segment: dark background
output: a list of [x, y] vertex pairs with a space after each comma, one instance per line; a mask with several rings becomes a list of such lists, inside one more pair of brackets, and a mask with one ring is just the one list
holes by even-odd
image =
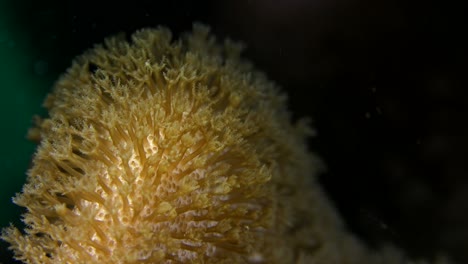
[[[310, 148], [321, 156], [327, 165], [327, 172], [321, 175], [320, 180], [350, 228], [373, 248], [388, 242], [396, 244], [414, 257], [430, 257], [442, 250], [461, 263], [468, 263], [468, 148], [466, 72], [467, 53], [465, 9], [449, 1], [333, 0], [181, 1], [11, 1], [0, 0], [0, 78], [2, 123], [0, 159], [0, 204], [2, 211], [0, 226], [6, 226], [10, 222], [18, 225], [20, 209], [10, 204], [10, 197], [20, 191], [35, 146], [24, 139], [33, 114], [45, 113], [40, 107], [44, 97], [60, 74], [70, 65], [72, 59], [108, 36], [122, 31], [130, 33], [143, 27], [167, 26], [177, 35], [181, 32], [190, 30], [194, 21], [206, 23], [219, 38], [227, 37], [244, 42], [248, 48], [244, 55], [289, 93], [289, 107], [295, 118], [306, 116], [312, 117], [318, 136], [310, 140]], [[0, 263], [13, 263], [4, 242], [0, 243]]]

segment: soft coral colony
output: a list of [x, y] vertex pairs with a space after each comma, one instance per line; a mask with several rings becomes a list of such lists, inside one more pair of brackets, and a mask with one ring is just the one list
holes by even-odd
[[77, 58], [66, 74], [60, 78], [45, 104], [49, 111], [49, 117], [41, 121], [32, 131], [40, 143], [22, 193], [14, 197], [14, 202], [26, 208], [24, 234], [12, 226], [4, 230], [2, 238], [10, 243], [17, 259], [27, 263], [324, 263], [401, 263], [402, 257], [397, 253], [372, 254], [347, 232], [315, 181], [317, 161], [305, 148], [305, 138], [309, 131], [304, 122], [292, 123], [285, 107], [285, 98], [274, 84], [240, 57], [240, 46], [226, 40], [224, 45], [217, 44], [205, 26], [195, 25], [192, 33], [174, 41], [166, 28], [140, 30], [132, 35], [130, 43], [123, 37], [113, 37]]

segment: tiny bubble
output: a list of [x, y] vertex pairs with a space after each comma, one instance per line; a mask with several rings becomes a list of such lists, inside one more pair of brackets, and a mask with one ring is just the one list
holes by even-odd
[[365, 114], [365, 118], [369, 119], [371, 116], [370, 112], [366, 112]]

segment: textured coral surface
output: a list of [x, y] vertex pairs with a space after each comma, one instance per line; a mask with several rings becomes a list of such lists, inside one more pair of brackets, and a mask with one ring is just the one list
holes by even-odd
[[285, 99], [276, 86], [239, 57], [240, 46], [229, 41], [219, 46], [204, 26], [195, 26], [193, 33], [185, 35], [178, 40], [172, 40], [171, 33], [165, 28], [139, 30], [127, 42], [123, 36], [111, 38], [79, 57], [60, 79], [45, 102], [50, 116], [37, 122], [37, 127], [31, 130], [30, 136], [40, 142], [25, 188], [14, 200], [18, 205], [28, 208], [23, 220], [27, 225], [24, 233], [13, 227], [7, 228], [2, 237], [11, 244], [17, 258], [27, 263], [321, 263], [325, 264], [370, 263], [403, 263], [403, 257], [396, 251], [372, 255], [355, 239], [344, 231], [340, 221], [314, 181], [319, 162], [305, 150], [305, 138], [309, 130], [304, 122], [292, 123], [285, 107]]
[[223, 46], [217, 45], [204, 27], [196, 25], [194, 33], [175, 41], [171, 41], [171, 34], [167, 29], [142, 30], [134, 34], [130, 44], [121, 37], [111, 38], [79, 58], [57, 84], [45, 104], [49, 111], [49, 117], [39, 122], [36, 129], [31, 130], [31, 137], [39, 139], [40, 144], [22, 194], [15, 198], [16, 203], [29, 209], [23, 220], [28, 225], [25, 236], [11, 227], [4, 238], [12, 244], [18, 258], [29, 263], [110, 263], [253, 262], [288, 262], [305, 257], [307, 251], [320, 246], [321, 240], [303, 222], [311, 212], [304, 199], [313, 188], [304, 186], [305, 176], [309, 174], [308, 157], [303, 147], [304, 126], [292, 126], [284, 106], [284, 97], [278, 93], [276, 87], [239, 58], [239, 46], [228, 42]]

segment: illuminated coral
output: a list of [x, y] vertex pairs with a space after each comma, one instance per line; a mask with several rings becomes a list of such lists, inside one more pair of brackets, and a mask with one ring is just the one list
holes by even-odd
[[239, 57], [240, 47], [228, 41], [223, 45], [218, 45], [205, 26], [196, 25], [192, 33], [174, 41], [167, 29], [146, 29], [136, 32], [128, 43], [123, 36], [110, 38], [78, 58], [65, 75], [60, 78], [45, 104], [50, 116], [40, 122], [31, 133], [40, 143], [22, 193], [15, 197], [15, 203], [27, 208], [25, 235], [14, 227], [6, 228], [2, 237], [11, 244], [17, 258], [27, 263], [316, 263], [331, 264], [364, 263], [364, 259], [373, 259], [377, 263], [386, 263], [377, 256], [372, 257], [358, 241], [344, 231], [339, 219], [317, 185], [315, 177], [319, 163], [305, 148], [305, 138], [309, 130], [303, 121], [293, 125], [285, 106], [285, 98], [274, 84]]

